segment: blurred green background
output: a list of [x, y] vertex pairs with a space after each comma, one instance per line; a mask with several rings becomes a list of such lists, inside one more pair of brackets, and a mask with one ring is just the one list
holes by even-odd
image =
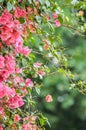
[[[61, 75], [57, 73], [58, 74], [54, 74], [45, 78], [43, 82], [44, 85], [41, 90], [41, 94], [38, 99], [39, 104], [38, 105], [38, 109], [42, 111], [43, 112], [45, 116], [47, 116], [52, 127], [46, 126], [46, 130], [86, 130], [86, 95], [84, 95], [80, 93], [76, 90], [70, 89], [70, 85], [68, 82], [67, 78], [63, 75], [61, 73]], [[68, 58], [69, 63], [71, 66], [71, 68], [72, 72], [77, 73], [78, 80], [79, 79], [86, 80], [86, 38], [79, 35], [75, 32], [75, 34], [72, 34], [70, 30], [64, 27], [62, 27], [60, 28], [55, 30], [55, 35], [56, 35], [60, 34], [62, 38], [64, 47], [66, 48], [65, 54], [69, 55], [70, 58]], [[53, 98], [53, 102], [47, 104], [44, 98], [47, 94], [51, 94]], [[64, 8], [66, 14], [71, 16], [71, 11], [70, 7], [69, 9]]]
[[[70, 86], [67, 79], [64, 75], [61, 74], [61, 75], [57, 73], [58, 74], [56, 74], [49, 76], [46, 77], [43, 82], [44, 85], [41, 90], [41, 94], [38, 99], [39, 104], [38, 105], [38, 109], [39, 109], [43, 112], [45, 116], [47, 116], [51, 125], [51, 127], [47, 126], [46, 127], [47, 130], [86, 130], [86, 95], [84, 95], [80, 93], [76, 90], [70, 89]], [[65, 54], [67, 54], [71, 57], [69, 59], [69, 63], [71, 66], [71, 70], [75, 73], [77, 73], [79, 79], [85, 80], [86, 78], [86, 39], [83, 37], [77, 35], [72, 35], [70, 31], [68, 29], [64, 28], [60, 29], [56, 29], [55, 35], [56, 34], [58, 33], [62, 35], [63, 42], [66, 49]], [[53, 102], [49, 103], [46, 103], [44, 98], [47, 94], [51, 94], [53, 97]]]

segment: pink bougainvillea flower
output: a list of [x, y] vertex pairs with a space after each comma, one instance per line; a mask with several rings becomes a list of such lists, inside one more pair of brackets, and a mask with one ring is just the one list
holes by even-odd
[[14, 27], [13, 25], [14, 29], [15, 29], [21, 33], [22, 35], [22, 31], [20, 27], [21, 27], [19, 20], [14, 19], [13, 21]]
[[57, 27], [61, 26], [61, 23], [57, 20], [56, 19], [55, 23]]
[[23, 27], [23, 33], [25, 38], [29, 37], [28, 36], [27, 25], [24, 24]]
[[24, 96], [28, 94], [27, 87], [25, 86], [23, 87], [22, 88], [22, 96]]
[[14, 76], [14, 79], [16, 83], [20, 83], [20, 84], [24, 82], [24, 79], [23, 78], [18, 76]]
[[[1, 33], [0, 33], [0, 37], [2, 41], [6, 42], [11, 37], [11, 31], [13, 30], [6, 26], [2, 26], [2, 28], [0, 28]], [[8, 45], [10, 45], [10, 43]], [[7, 43], [6, 43], [7, 44]]]
[[45, 72], [43, 70], [39, 70], [37, 73], [40, 77], [41, 79], [45, 74]]
[[21, 119], [19, 115], [17, 114], [15, 114], [14, 119], [15, 122], [19, 122], [20, 118]]
[[8, 62], [13, 60], [15, 58], [11, 55], [5, 55], [5, 62], [7, 62], [8, 64]]
[[16, 93], [14, 88], [11, 88], [6, 86], [5, 88], [6, 92], [6, 96], [10, 97], [14, 97]]
[[13, 29], [12, 34], [11, 32], [11, 36], [7, 41], [7, 43], [12, 43], [10, 44], [15, 45], [17, 38], [18, 40], [21, 36], [21, 31], [19, 30]]
[[0, 116], [2, 116], [3, 117], [5, 113], [4, 109], [1, 105], [0, 108]]
[[4, 69], [0, 71], [0, 80], [1, 82], [6, 80], [9, 76], [10, 74], [8, 70], [6, 69]]
[[4, 86], [3, 87], [2, 83], [0, 83], [0, 98], [3, 98], [6, 94], [6, 90]]
[[11, 74], [15, 72], [16, 63], [14, 58], [11, 54], [11, 57], [10, 55], [6, 55], [5, 58], [6, 66], [5, 64], [7, 71], [8, 69], [9, 74]]
[[37, 130], [37, 127], [33, 127], [35, 126], [29, 123], [25, 124], [23, 124], [22, 129], [23, 130]]
[[16, 41], [16, 44], [14, 45], [15, 49], [16, 54], [17, 53], [21, 53], [23, 45], [23, 40], [20, 36]]
[[2, 73], [3, 79], [6, 80], [9, 76], [9, 71], [7, 70], [3, 70]]
[[3, 24], [1, 25], [9, 23], [12, 19], [12, 14], [9, 13], [8, 10], [4, 10], [4, 12], [3, 12], [1, 17], [0, 15], [0, 24]]
[[34, 64], [35, 69], [36, 68], [40, 68], [41, 67], [41, 63], [37, 62], [35, 63]]
[[28, 126], [28, 124], [23, 124], [22, 129], [23, 130], [30, 130]]
[[3, 128], [1, 124], [0, 125], [0, 130], [3, 130]]
[[12, 60], [6, 63], [6, 67], [9, 72], [9, 74], [11, 74], [15, 72], [15, 68], [16, 64], [14, 60]]
[[50, 18], [49, 14], [46, 14], [46, 19], [49, 20], [50, 20]]
[[30, 49], [26, 46], [27, 47], [23, 47], [21, 53], [26, 56], [30, 54], [32, 50]]
[[35, 33], [35, 29], [33, 25], [31, 24], [28, 25], [28, 26], [30, 30], [30, 32]]
[[52, 102], [53, 100], [51, 95], [47, 95], [45, 99], [46, 99], [46, 102]]
[[34, 14], [35, 16], [38, 12], [36, 8], [34, 8]]
[[52, 15], [52, 16], [54, 19], [58, 18], [58, 16], [55, 11]]
[[5, 65], [5, 69], [0, 70], [0, 79], [5, 80], [9, 77], [9, 75], [15, 72], [16, 63], [13, 56], [6, 55], [5, 57], [1, 56], [0, 57], [0, 68], [3, 68]]
[[32, 88], [34, 85], [34, 84], [31, 79], [27, 78], [26, 81], [26, 85]]
[[18, 6], [15, 11], [14, 15], [16, 18], [25, 17], [26, 16], [26, 12], [25, 9], [20, 9]]
[[32, 14], [33, 13], [33, 9], [31, 7], [27, 7], [27, 10], [29, 14]]
[[10, 87], [4, 86], [0, 83], [0, 98], [3, 98], [4, 96], [8, 96], [11, 97], [9, 96], [13, 97], [15, 94], [15, 89], [11, 89]]
[[21, 96], [17, 95], [13, 96], [15, 97], [12, 97], [7, 100], [8, 106], [11, 110], [12, 109], [18, 108], [24, 105], [24, 102]]
[[22, 69], [20, 68], [16, 68], [16, 73], [22, 73]]
[[0, 68], [4, 68], [5, 64], [4, 63], [4, 59], [5, 61], [4, 57], [0, 55]]
[[24, 120], [22, 121], [28, 121], [29, 120], [28, 117], [26, 117], [22, 119]]

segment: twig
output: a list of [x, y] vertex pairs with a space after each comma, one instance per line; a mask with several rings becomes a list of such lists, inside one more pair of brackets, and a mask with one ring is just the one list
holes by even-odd
[[82, 34], [82, 32], [81, 31], [76, 29], [77, 28], [74, 28], [70, 25], [66, 25], [64, 24], [61, 26], [72, 29], [73, 30], [78, 32], [78, 34], [84, 37], [86, 37], [86, 35]]

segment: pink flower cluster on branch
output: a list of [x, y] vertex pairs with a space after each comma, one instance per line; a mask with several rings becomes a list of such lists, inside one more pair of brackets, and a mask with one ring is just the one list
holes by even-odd
[[[22, 55], [27, 56], [31, 53], [31, 49], [28, 48], [28, 46], [24, 46], [23, 43], [23, 37], [22, 39], [23, 31], [23, 26], [19, 21], [17, 18], [24, 17], [26, 17], [26, 11], [24, 9], [16, 8], [13, 15], [6, 10], [4, 10], [4, 11], [0, 17], [0, 52], [0, 111], [1, 115], [5, 114], [5, 113], [4, 109], [8, 108], [13, 109], [18, 108], [24, 105], [23, 97], [24, 95], [22, 90], [22, 94], [21, 94], [19, 86], [20, 86], [21, 82], [25, 85], [22, 86], [22, 88], [26, 86], [27, 88], [27, 86], [31, 86], [32, 87], [34, 85], [32, 81], [31, 82], [30, 78], [27, 85], [26, 84], [24, 80], [22, 76], [21, 78], [22, 69], [20, 68], [19, 67], [17, 63], [17, 57], [16, 59], [17, 54], [21, 53]], [[10, 49], [11, 47], [12, 49], [12, 50]], [[6, 49], [6, 53], [5, 51]], [[10, 84], [11, 82], [11, 86]], [[20, 92], [17, 92], [18, 91]]]
[[0, 25], [2, 25], [0, 28], [0, 38], [7, 46], [12, 45], [15, 50], [16, 53], [22, 53], [24, 55], [28, 55], [31, 51], [32, 50], [27, 47], [23, 47], [23, 41], [22, 36], [23, 32], [23, 28], [19, 21], [19, 20], [16, 19], [17, 16], [17, 18], [22, 17], [24, 17], [26, 13], [25, 12], [25, 11], [18, 8], [15, 10], [14, 17], [6, 10], [3, 12], [1, 17], [0, 18]]

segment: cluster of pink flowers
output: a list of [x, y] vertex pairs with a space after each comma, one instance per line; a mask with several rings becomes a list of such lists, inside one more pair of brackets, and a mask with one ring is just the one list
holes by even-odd
[[32, 130], [30, 129], [34, 130], [37, 130], [37, 125], [35, 124], [36, 120], [36, 117], [34, 116], [30, 116], [32, 117], [27, 118], [29, 117], [25, 117], [23, 120], [23, 123], [22, 130]]
[[[2, 102], [0, 104], [1, 108], [3, 107], [3, 103], [5, 103], [6, 106], [11, 109], [17, 108], [22, 106], [23, 104], [24, 106], [24, 102], [21, 96], [16, 93], [14, 88], [12, 88], [5, 86], [1, 83], [0, 84], [0, 97], [2, 100]], [[1, 109], [3, 111], [4, 113], [3, 109]], [[3, 99], [4, 97], [5, 99]], [[5, 97], [6, 97], [7, 98], [5, 98]]]
[[37, 62], [35, 63], [33, 64], [35, 65], [33, 65], [35, 69], [36, 74], [42, 79], [42, 78], [45, 74], [44, 68], [43, 68], [41, 63]]
[[4, 56], [0, 55], [0, 80], [1, 82], [5, 80], [10, 76], [8, 75], [15, 73], [15, 69], [16, 65], [15, 59], [12, 55], [10, 56], [11, 55], [6, 55]]
[[27, 78], [26, 81], [26, 86], [28, 86], [32, 88], [34, 85], [34, 83], [30, 80], [32, 79]]
[[53, 18], [54, 22], [57, 27], [60, 27], [61, 25], [61, 24], [58, 18], [58, 15], [55, 11], [54, 13], [53, 11], [52, 16], [51, 18], [47, 13], [46, 18], [47, 20], [51, 20], [49, 19]]
[[28, 55], [31, 51], [32, 50], [27, 47], [23, 47], [23, 43], [22, 34], [23, 32], [22, 31], [23, 29], [19, 21], [20, 20], [18, 20], [15, 18], [24, 17], [26, 15], [26, 11], [19, 8], [18, 8], [15, 10], [14, 17], [6, 10], [2, 13], [2, 16], [0, 16], [0, 26], [1, 24], [0, 30], [1, 34], [0, 32], [0, 37], [1, 39], [4, 43], [5, 44], [8, 46], [11, 45], [14, 47], [16, 53], [22, 53], [24, 55]]
[[[22, 72], [22, 70], [19, 66], [17, 62], [17, 56], [20, 52], [22, 55], [23, 56], [28, 56], [31, 52], [32, 50], [27, 47], [29, 46], [24, 46], [23, 44], [23, 40], [22, 35], [24, 34], [23, 31], [23, 26], [19, 21], [18, 19], [21, 17], [25, 18], [27, 13], [26, 12], [24, 9], [19, 9], [21, 8], [17, 7], [14, 12], [13, 14], [12, 14], [6, 10], [4, 10], [4, 11], [0, 17], [0, 119], [2, 118], [3, 120], [3, 116], [6, 116], [6, 109], [15, 109], [20, 107], [24, 105], [24, 101], [23, 98], [27, 93], [27, 87], [33, 87], [34, 85], [34, 84], [31, 79], [27, 78], [26, 80], [21, 76]], [[17, 115], [15, 115], [14, 121], [18, 121], [19, 119]], [[1, 123], [0, 125], [0, 130], [3, 130]], [[21, 82], [23, 85], [20, 89]], [[26, 90], [26, 94], [25, 91], [22, 90]]]
[[18, 18], [23, 17], [27, 16], [26, 15], [26, 11], [23, 9], [19, 9], [21, 8], [17, 7], [14, 14], [14, 17]]
[[52, 15], [53, 19], [55, 20], [55, 24], [57, 27], [61, 26], [61, 24], [59, 20], [58, 21], [58, 16], [56, 12], [55, 11]]
[[[23, 130], [37, 130], [36, 120], [36, 116], [31, 116], [29, 117], [24, 117], [23, 120], [23, 124], [21, 128]], [[14, 117], [14, 122], [17, 123], [21, 120], [21, 117], [17, 114], [15, 114]], [[16, 128], [16, 125], [13, 125], [14, 128]]]

